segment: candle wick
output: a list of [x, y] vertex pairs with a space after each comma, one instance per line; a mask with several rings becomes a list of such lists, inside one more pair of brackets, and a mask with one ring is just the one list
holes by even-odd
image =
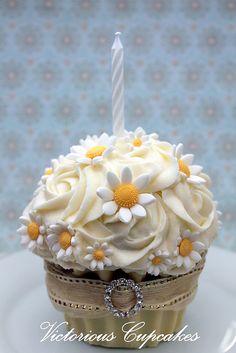
[[121, 32], [117, 32], [116, 31], [115, 36], [120, 36], [121, 34]]

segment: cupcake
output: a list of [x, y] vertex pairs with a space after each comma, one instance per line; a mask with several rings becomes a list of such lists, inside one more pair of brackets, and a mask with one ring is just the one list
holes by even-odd
[[[175, 145], [161, 141], [156, 133], [148, 134], [140, 127], [133, 132], [125, 131], [122, 136], [110, 136], [104, 132], [101, 136], [88, 136], [70, 149], [70, 154], [51, 160], [51, 165], [46, 168], [31, 201], [20, 218], [21, 226], [18, 231], [22, 243], [31, 251], [44, 259], [48, 295], [54, 307], [64, 313], [68, 328], [78, 335], [93, 335], [85, 341], [91, 344], [112, 347], [124, 347], [135, 348], [155, 346], [159, 343], [161, 335], [174, 334], [181, 329], [182, 321], [187, 305], [194, 299], [198, 284], [198, 278], [204, 266], [207, 250], [216, 235], [219, 221], [215, 202], [209, 189], [211, 180], [203, 171], [201, 166], [194, 164], [192, 154], [185, 154], [182, 144]], [[129, 332], [136, 327], [136, 340]], [[152, 339], [144, 339], [151, 332], [156, 332]]]

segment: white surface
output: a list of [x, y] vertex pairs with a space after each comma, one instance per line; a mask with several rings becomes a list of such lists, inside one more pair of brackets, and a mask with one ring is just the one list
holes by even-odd
[[[0, 353], [7, 353], [63, 353], [77, 353], [83, 351], [100, 353], [109, 351], [108, 349], [100, 348], [77, 342], [47, 342], [39, 343], [44, 334], [39, 327], [43, 321], [58, 322], [63, 321], [63, 315], [53, 308], [47, 296], [44, 280], [43, 260], [25, 250], [6, 257], [0, 260], [0, 274], [1, 278], [0, 291]], [[177, 342], [160, 344], [157, 348], [149, 349], [149, 352], [168, 353], [183, 353], [187, 352], [196, 353], [219, 353], [219, 345], [227, 329], [236, 318], [236, 284], [235, 280], [236, 254], [217, 248], [212, 247], [208, 254], [206, 267], [201, 276], [198, 293], [193, 303], [189, 306], [184, 324], [188, 324], [188, 332], [192, 334], [197, 331], [201, 337], [198, 341], [191, 343], [181, 343]], [[229, 352], [236, 352], [236, 345]], [[132, 352], [129, 350], [122, 350], [122, 352]]]

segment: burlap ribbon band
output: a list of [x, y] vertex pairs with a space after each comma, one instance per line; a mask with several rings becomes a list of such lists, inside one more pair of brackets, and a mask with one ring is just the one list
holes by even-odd
[[[49, 297], [57, 310], [65, 312], [72, 316], [79, 317], [99, 317], [110, 314], [106, 309], [104, 303], [104, 292], [109, 283], [101, 280], [81, 278], [76, 277], [73, 273], [67, 273], [61, 268], [45, 260], [46, 280]], [[143, 296], [143, 305], [142, 310], [179, 310], [185, 307], [188, 303], [192, 301], [196, 293], [198, 282], [198, 278], [204, 266], [205, 260], [205, 255], [192, 271], [186, 274], [175, 276], [170, 276], [154, 280], [141, 282], [139, 283]], [[112, 301], [115, 307], [121, 310], [126, 310], [133, 306], [136, 302], [136, 298], [134, 293], [131, 289], [122, 287], [114, 290], [112, 296]]]

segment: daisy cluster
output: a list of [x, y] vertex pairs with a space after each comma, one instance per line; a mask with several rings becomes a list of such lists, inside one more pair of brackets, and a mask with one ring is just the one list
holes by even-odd
[[[112, 247], [106, 242], [96, 240], [84, 248], [81, 248], [79, 231], [63, 221], [48, 225], [43, 224], [43, 217], [34, 210], [19, 218], [22, 225], [17, 232], [21, 235], [21, 242], [33, 251], [48, 248], [58, 263], [82, 263], [84, 268], [89, 268], [93, 271], [106, 269], [115, 270], [112, 259], [113, 253]], [[134, 219], [138, 220], [146, 217], [148, 206], [156, 201], [158, 194], [145, 192], [150, 182], [150, 174], [142, 174], [134, 177], [130, 167], [125, 165], [118, 176], [112, 169], [106, 173], [106, 183], [98, 187], [96, 191], [97, 196], [102, 202], [102, 217], [113, 217], [113, 221], [128, 224]], [[201, 260], [203, 251], [206, 250], [206, 245], [200, 241], [200, 233], [185, 229], [177, 237], [173, 252], [159, 247], [150, 251], [146, 257], [145, 268], [146, 272], [156, 276], [160, 274], [170, 273], [171, 269], [181, 268], [188, 272]], [[104, 133], [100, 137], [94, 136], [88, 136], [85, 140], [81, 140], [79, 145], [72, 147], [66, 158], [75, 162], [78, 167], [85, 166], [95, 168], [99, 165], [103, 165], [104, 161], [116, 151], [117, 138]], [[198, 186], [205, 183], [206, 179], [201, 176], [202, 166], [193, 165], [193, 154], [183, 154], [183, 144], [173, 145], [169, 152], [170, 156], [176, 160], [179, 171], [177, 183], [181, 181]], [[147, 149], [158, 140], [158, 135], [154, 134], [148, 135], [141, 127], [132, 132], [126, 132], [122, 138], [122, 142], [130, 153], [137, 151], [141, 148]], [[51, 167], [47, 169], [39, 184], [40, 188], [44, 186], [48, 178], [64, 157], [60, 156], [59, 160], [54, 160]]]

